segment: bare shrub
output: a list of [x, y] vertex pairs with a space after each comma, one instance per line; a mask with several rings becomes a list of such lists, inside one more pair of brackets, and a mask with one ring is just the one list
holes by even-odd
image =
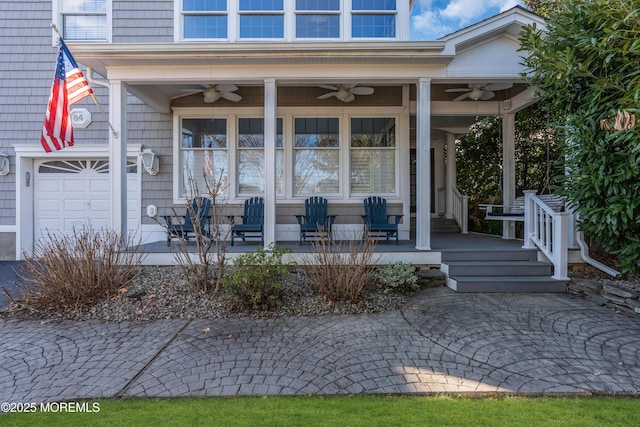
[[376, 240], [368, 239], [361, 241], [341, 241], [330, 239], [320, 239], [313, 242], [314, 251], [301, 257], [306, 267], [307, 277], [312, 282], [319, 292], [332, 301], [353, 302], [359, 302], [362, 297], [362, 292], [373, 280], [377, 259], [374, 259], [374, 252], [377, 245]]
[[[188, 282], [193, 284], [198, 291], [218, 293], [220, 287], [219, 279], [223, 277], [225, 267], [227, 263], [226, 258], [229, 230], [224, 226], [223, 215], [224, 205], [221, 201], [221, 195], [225, 193], [226, 185], [222, 177], [222, 171], [220, 177], [213, 179], [204, 171], [206, 190], [206, 196], [211, 199], [210, 216], [211, 214], [210, 229], [203, 230], [197, 214], [201, 209], [201, 199], [197, 197], [200, 193], [194, 179], [190, 178], [190, 184], [192, 196], [196, 201], [195, 210], [191, 201], [187, 201], [187, 213], [190, 217], [194, 227], [195, 243], [195, 253], [186, 240], [181, 239], [178, 246], [178, 250], [174, 253], [174, 259], [187, 278]], [[177, 213], [173, 210], [174, 218], [178, 218]]]
[[72, 306], [85, 305], [114, 295], [135, 277], [139, 266], [146, 254], [140, 251], [140, 243], [134, 243], [131, 237], [124, 243], [120, 234], [114, 231], [104, 230], [97, 232], [86, 226], [79, 229], [74, 228], [73, 234], [60, 236], [47, 232], [46, 238], [42, 239], [34, 245], [33, 255], [24, 252], [25, 265], [16, 269], [19, 296], [18, 300], [41, 307], [51, 307], [59, 309]]

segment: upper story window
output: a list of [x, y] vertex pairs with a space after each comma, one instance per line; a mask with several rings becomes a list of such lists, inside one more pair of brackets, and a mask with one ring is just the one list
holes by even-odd
[[60, 0], [61, 21], [63, 33], [63, 37], [67, 40], [107, 40], [107, 9], [106, 0]]
[[[181, 28], [176, 34], [176, 40], [248, 41], [255, 40], [287, 41], [304, 40], [321, 40], [330, 41], [360, 39], [397, 39], [408, 38], [408, 27], [409, 11], [405, 3], [394, 0], [201, 0], [181, 0], [174, 3], [178, 9], [175, 16], [179, 16]], [[75, 4], [85, 4], [80, 0], [58, 0]], [[103, 8], [107, 0], [97, 0], [87, 4], [101, 4]], [[96, 26], [88, 25], [88, 31], [96, 30]]]
[[397, 13], [396, 0], [352, 0], [352, 38], [396, 38], [396, 17]]
[[296, 0], [296, 38], [339, 38], [341, 22], [340, 17], [340, 0]]
[[280, 39], [284, 38], [284, 9], [283, 0], [240, 0], [239, 5], [239, 34], [241, 39]]
[[226, 39], [228, 35], [227, 0], [183, 0], [183, 30], [184, 38], [207, 39]]

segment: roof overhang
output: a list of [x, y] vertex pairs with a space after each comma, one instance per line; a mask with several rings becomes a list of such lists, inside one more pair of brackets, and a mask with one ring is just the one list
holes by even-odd
[[127, 67], [132, 69], [154, 67], [188, 67], [234, 65], [247, 65], [344, 64], [361, 64], [374, 65], [378, 64], [413, 65], [445, 65], [452, 60], [452, 56], [443, 54], [445, 41], [421, 41], [419, 42], [361, 42], [347, 43], [343, 42], [323, 43], [243, 43], [207, 44], [187, 43], [163, 44], [77, 44], [69, 43], [69, 47], [77, 61], [108, 78], [110, 68]]
[[446, 42], [446, 47], [444, 53], [454, 55], [461, 51], [469, 49], [501, 34], [510, 36], [517, 39], [521, 34], [525, 26], [534, 24], [539, 28], [546, 28], [546, 22], [544, 18], [520, 6], [516, 6], [508, 10], [499, 14], [440, 38], [439, 40]]

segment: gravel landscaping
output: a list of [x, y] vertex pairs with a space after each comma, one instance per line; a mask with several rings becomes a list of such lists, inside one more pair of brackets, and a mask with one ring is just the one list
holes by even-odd
[[[46, 321], [99, 319], [112, 322], [131, 321], [150, 321], [160, 319], [195, 319], [241, 317], [311, 316], [372, 313], [398, 309], [408, 302], [408, 296], [395, 293], [385, 293], [373, 283], [363, 293], [363, 300], [358, 303], [344, 303], [330, 301], [316, 292], [306, 279], [304, 271], [295, 269], [290, 279], [286, 282], [281, 306], [271, 311], [253, 311], [233, 306], [224, 292], [216, 294], [201, 293], [188, 283], [180, 269], [174, 266], [145, 266], [140, 268], [139, 274], [128, 287], [120, 289], [118, 295], [106, 300], [87, 306], [70, 307], [65, 310], [41, 309], [22, 303], [13, 303], [8, 307], [0, 308], [0, 318], [29, 319]], [[640, 307], [640, 282], [637, 278], [615, 279], [588, 265], [574, 267], [571, 272], [570, 292], [576, 295], [586, 296], [601, 304], [611, 308], [634, 312], [636, 305]], [[616, 289], [625, 290], [633, 294], [631, 299], [627, 294], [622, 300]], [[607, 296], [607, 292], [614, 292], [619, 296]]]
[[304, 316], [374, 313], [400, 308], [407, 301], [407, 297], [401, 294], [385, 293], [374, 285], [363, 292], [363, 301], [355, 304], [329, 301], [315, 291], [305, 278], [305, 273], [297, 270], [286, 283], [282, 304], [279, 308], [266, 312], [259, 312], [241, 309], [232, 306], [223, 292], [216, 294], [199, 293], [186, 280], [182, 272], [178, 267], [166, 266], [146, 266], [140, 268], [140, 273], [127, 288], [120, 289], [119, 295], [105, 301], [100, 301], [91, 306], [71, 307], [63, 311], [40, 309], [22, 304], [11, 304], [8, 308], [0, 309], [0, 316], [7, 318], [50, 320], [79, 320], [98, 319], [116, 322], [137, 320], [142, 321], [177, 318], [192, 319], [201, 318], [256, 317]]

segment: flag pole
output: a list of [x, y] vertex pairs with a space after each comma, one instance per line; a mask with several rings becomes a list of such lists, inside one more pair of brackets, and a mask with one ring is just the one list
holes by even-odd
[[[96, 105], [99, 109], [101, 113], [105, 115], [107, 114], [102, 106], [93, 92], [90, 93], [90, 94], [94, 101]], [[107, 119], [107, 123], [115, 139], [116, 137], [116, 140], [119, 136], [118, 132], [115, 130], [109, 119]], [[55, 23], [51, 23], [51, 27], [55, 32], [57, 35], [59, 39], [63, 39]]]

